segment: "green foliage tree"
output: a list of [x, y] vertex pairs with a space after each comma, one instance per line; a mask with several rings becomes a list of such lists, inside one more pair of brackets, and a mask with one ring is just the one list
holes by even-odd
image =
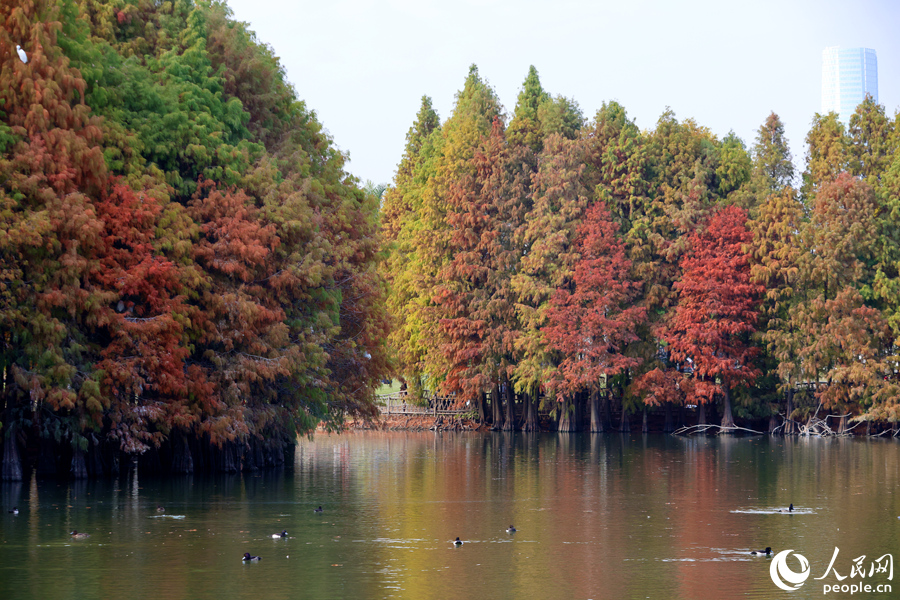
[[477, 174], [472, 160], [478, 147], [490, 134], [493, 122], [502, 116], [502, 108], [494, 92], [480, 77], [474, 64], [470, 69], [463, 88], [458, 94], [453, 113], [440, 129], [439, 134], [433, 142], [433, 158], [422, 165], [429, 175], [420, 179], [422, 185], [413, 207], [414, 219], [408, 220], [410, 235], [403, 234], [408, 254], [413, 258], [408, 265], [409, 294], [412, 299], [407, 305], [407, 327], [413, 340], [413, 348], [421, 339], [421, 347], [430, 349], [421, 354], [417, 366], [419, 372], [429, 379], [429, 387], [435, 390], [449, 370], [443, 353], [436, 349], [442, 337], [439, 311], [435, 310], [434, 297], [441, 270], [452, 258], [455, 252], [452, 229], [447, 220], [449, 199], [452, 193], [451, 187], [463, 179], [474, 178]]
[[753, 150], [753, 180], [755, 184], [757, 194], [761, 195], [762, 199], [774, 192], [778, 192], [791, 185], [794, 179], [794, 169], [791, 153], [784, 132], [784, 126], [777, 114], [772, 112], [758, 130]]
[[797, 357], [778, 366], [784, 380], [791, 374], [814, 390], [816, 399], [826, 408], [842, 410], [867, 406], [884, 389], [886, 375], [891, 373], [890, 362], [885, 354], [887, 327], [879, 311], [866, 305], [862, 291], [868, 288], [873, 273], [869, 270], [878, 232], [870, 227], [877, 209], [875, 194], [867, 183], [844, 172], [834, 181], [826, 181], [817, 186], [816, 202], [809, 220], [802, 229], [805, 251], [799, 255], [801, 297], [790, 309], [788, 323], [776, 343], [776, 355]]
[[419, 214], [426, 184], [433, 171], [436, 144], [440, 135], [440, 122], [429, 97], [423, 96], [416, 120], [407, 132], [405, 149], [392, 185], [385, 193], [380, 213], [380, 223], [385, 255], [381, 270], [390, 287], [386, 305], [392, 322], [389, 338], [389, 346], [396, 362], [396, 369], [407, 384], [412, 384], [414, 394], [421, 394], [420, 385], [423, 375], [422, 361], [429, 348], [420, 335], [421, 321], [411, 317], [409, 306], [416, 296], [414, 271], [416, 230], [420, 227]]
[[897, 148], [894, 135], [895, 124], [886, 117], [883, 106], [878, 104], [868, 94], [864, 101], [858, 105], [850, 119], [847, 133], [849, 137], [849, 170], [852, 174], [862, 177], [877, 191], [880, 187], [880, 179], [889, 167]]
[[792, 187], [786, 187], [779, 193], [771, 193], [759, 208], [758, 215], [749, 225], [754, 238], [750, 245], [751, 265], [751, 275], [754, 282], [763, 285], [765, 292], [761, 307], [760, 331], [762, 344], [770, 360], [774, 362], [766, 371], [776, 371], [780, 378], [778, 389], [785, 399], [786, 433], [793, 433], [794, 393], [798, 385], [803, 381], [793, 347], [781, 341], [792, 337], [790, 311], [802, 297], [802, 285], [800, 279], [800, 261], [805, 251], [801, 233], [804, 229], [804, 209]]
[[801, 188], [801, 194], [806, 205], [811, 207], [813, 203], [812, 199], [818, 187], [824, 183], [836, 180], [839, 174], [847, 170], [850, 164], [849, 145], [844, 125], [839, 119], [837, 113], [832, 112], [826, 115], [815, 115], [809, 132], [806, 137], [807, 147], [807, 167], [803, 174], [803, 184]]

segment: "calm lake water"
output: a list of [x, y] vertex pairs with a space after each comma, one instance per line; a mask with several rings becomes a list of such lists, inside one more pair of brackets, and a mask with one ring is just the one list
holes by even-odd
[[[367, 432], [318, 436], [299, 445], [294, 470], [254, 475], [150, 479], [131, 473], [115, 481], [35, 481], [0, 485], [0, 595], [1, 599], [126, 598], [270, 599], [291, 598], [608, 598], [821, 598], [826, 584], [893, 585], [894, 593], [854, 593], [855, 598], [900, 598], [900, 572], [892, 579], [877, 570], [900, 555], [900, 443], [890, 440], [676, 438], [662, 435]], [[808, 561], [807, 578], [796, 592], [778, 590], [769, 572], [773, 559], [750, 556], [749, 549], [790, 550], [787, 575], [803, 572], [798, 553]], [[243, 552], [263, 556], [259, 563], [242, 564]], [[67, 533], [74, 529], [92, 534], [75, 542]], [[776, 512], [793, 502], [794, 514]], [[18, 517], [5, 512], [15, 504], [20, 510]], [[286, 528], [288, 539], [271, 539]], [[459, 536], [465, 543], [458, 548], [450, 541]], [[851, 598], [849, 591], [825, 596]], [[519, 531], [511, 535], [505, 531], [512, 523]]]

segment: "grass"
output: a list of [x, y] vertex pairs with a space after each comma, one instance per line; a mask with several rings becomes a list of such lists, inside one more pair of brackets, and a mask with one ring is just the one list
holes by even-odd
[[383, 384], [378, 387], [375, 392], [376, 396], [392, 394], [396, 393], [400, 391], [401, 385], [399, 380], [393, 380], [388, 384]]

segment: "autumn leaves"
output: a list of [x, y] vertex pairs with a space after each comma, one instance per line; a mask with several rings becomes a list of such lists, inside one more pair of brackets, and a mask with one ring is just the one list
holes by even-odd
[[[587, 402], [613, 402], [629, 413], [648, 405], [682, 404], [718, 406], [723, 427], [733, 426], [735, 417], [759, 418], [780, 414], [790, 422], [821, 408], [874, 418], [894, 414], [892, 396], [896, 380], [892, 322], [897, 296], [887, 294], [897, 277], [894, 179], [882, 171], [890, 164], [886, 149], [898, 147], [893, 123], [870, 101], [861, 106], [847, 130], [833, 115], [815, 117], [809, 139], [809, 164], [801, 191], [794, 190], [794, 169], [780, 122], [774, 112], [761, 127], [752, 152], [733, 134], [721, 140], [691, 120], [680, 122], [667, 111], [652, 131], [640, 132], [617, 103], [606, 104], [586, 123], [575, 102], [546, 94], [534, 69], [529, 72], [508, 127], [495, 94], [472, 67], [451, 117], [441, 126], [426, 97], [382, 214], [392, 292], [389, 301], [397, 325], [391, 340], [401, 371], [412, 388], [438, 388], [479, 404], [488, 390], [505, 405], [494, 413], [494, 426], [533, 428], [531, 404], [541, 401], [560, 416], [560, 427], [579, 429], [567, 421]], [[592, 411], [594, 431], [606, 428], [603, 411]], [[513, 388], [523, 408], [509, 410]], [[509, 422], [518, 411], [525, 422]]]

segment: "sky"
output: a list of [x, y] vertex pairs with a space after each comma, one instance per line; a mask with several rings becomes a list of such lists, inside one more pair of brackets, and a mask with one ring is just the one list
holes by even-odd
[[403, 153], [406, 133], [414, 121], [423, 95], [429, 96], [443, 123], [450, 115], [471, 64], [477, 64], [480, 76], [495, 89], [510, 118], [530, 65], [536, 66], [545, 91], [575, 100], [589, 119], [609, 100], [618, 101], [641, 129], [651, 130], [668, 106], [679, 120], [693, 119], [722, 139], [732, 130], [751, 148], [761, 125], [773, 110], [782, 120], [798, 174], [805, 166], [805, 138], [815, 113], [821, 111], [821, 58], [825, 46], [868, 47], [877, 51], [880, 102], [892, 118], [900, 107], [900, 44], [900, 2], [893, 0], [624, 0], [616, 2], [509, 0], [227, 0], [236, 20], [248, 23], [260, 42], [273, 47], [298, 95], [317, 115], [339, 149], [351, 158], [346, 169], [362, 182], [391, 183]]

